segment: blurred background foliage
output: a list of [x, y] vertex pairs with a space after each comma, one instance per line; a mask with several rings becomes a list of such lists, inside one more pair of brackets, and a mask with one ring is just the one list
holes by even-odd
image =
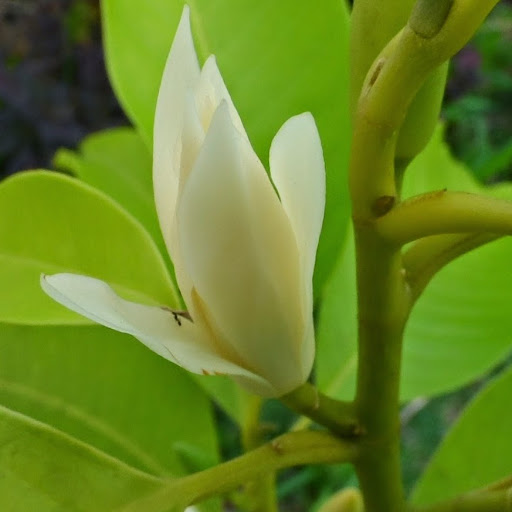
[[[2, 137], [0, 144], [0, 171], [5, 175], [23, 169], [49, 166], [54, 153], [60, 147], [75, 147], [85, 135], [109, 127], [128, 123], [110, 87], [105, 69], [101, 41], [99, 0], [0, 0], [0, 122]], [[466, 163], [483, 183], [508, 178], [512, 171], [512, 104], [509, 97], [512, 84], [512, 2], [502, 0], [475, 38], [452, 62], [443, 112], [447, 127], [447, 137], [455, 156]]]
[[20, 1], [0, 0], [0, 124], [2, 136], [0, 140], [0, 169], [4, 176], [22, 169], [48, 167], [55, 151], [60, 147], [75, 147], [84, 136], [100, 129], [128, 123], [110, 87], [104, 66], [99, 15], [99, 2], [95, 0], [24, 0]]
[[[0, 0], [0, 178], [23, 169], [52, 166], [52, 159], [58, 147], [75, 148], [84, 136], [105, 128], [129, 124], [112, 91], [106, 74], [102, 49], [99, 4], [98, 0]], [[502, 1], [469, 45], [452, 60], [443, 111], [448, 142], [454, 155], [466, 164], [483, 184], [512, 178], [512, 51], [512, 1]], [[410, 489], [449, 426], [468, 401], [483, 384], [484, 380], [456, 392], [429, 400], [418, 399], [404, 407], [404, 467], [406, 486]], [[347, 467], [313, 467], [295, 469], [281, 474], [280, 497], [288, 502], [288, 510], [300, 509], [304, 503], [313, 503], [338, 489], [341, 481], [354, 485], [354, 477]], [[292, 415], [277, 402], [269, 401], [264, 412], [269, 424], [269, 436], [284, 430], [294, 421]], [[221, 427], [221, 449], [225, 457], [236, 455], [240, 450], [236, 427], [224, 414], [217, 411]], [[324, 494], [317, 496], [320, 485]]]

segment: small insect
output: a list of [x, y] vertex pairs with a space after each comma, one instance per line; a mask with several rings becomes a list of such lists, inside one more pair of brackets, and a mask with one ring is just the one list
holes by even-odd
[[173, 315], [174, 319], [179, 326], [182, 326], [182, 320], [180, 319], [184, 318], [192, 322], [192, 318], [188, 312], [189, 311], [183, 310], [173, 310], [165, 306], [162, 306], [161, 309], [162, 309], [169, 312]]

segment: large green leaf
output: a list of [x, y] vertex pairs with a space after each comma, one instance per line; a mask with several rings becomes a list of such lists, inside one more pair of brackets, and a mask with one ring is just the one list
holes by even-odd
[[[211, 53], [216, 54], [219, 66], [257, 152], [263, 162], [267, 162], [270, 143], [277, 130], [291, 115], [310, 110], [317, 121], [324, 149], [327, 171], [327, 204], [323, 231], [318, 254], [315, 281], [317, 295], [333, 267], [347, 223], [349, 209], [346, 176], [349, 144], [348, 71], [348, 11], [345, 1], [325, 0], [320, 8], [315, 2], [298, 2], [294, 0], [262, 0], [255, 2], [248, 0], [195, 0], [190, 2], [193, 28], [199, 57], [202, 61]], [[151, 141], [154, 110], [162, 71], [183, 6], [183, 0], [153, 0], [142, 5], [131, 0], [102, 0], [107, 66], [118, 97], [147, 142]]]
[[191, 446], [211, 462], [217, 460], [216, 440], [211, 408], [207, 398], [188, 373], [153, 353], [132, 337], [98, 326], [69, 326], [49, 327], [19, 326], [0, 324], [0, 403], [59, 429], [137, 468], [155, 474], [178, 473], [182, 471], [181, 460], [174, 447]]
[[[512, 347], [512, 276], [509, 263], [512, 259], [512, 238], [507, 237], [473, 251], [451, 263], [436, 276], [416, 305], [405, 332], [403, 398], [408, 399], [418, 395], [439, 393], [456, 388], [476, 378], [503, 358]], [[442, 141], [442, 129], [439, 128], [433, 140], [424, 153], [411, 166], [404, 181], [404, 195], [411, 196], [426, 191], [443, 189], [458, 190], [494, 195], [512, 200], [512, 186], [508, 184], [486, 188], [479, 186], [465, 167], [451, 156], [447, 147]]]
[[39, 279], [41, 273], [71, 272], [90, 275], [107, 281], [126, 297], [143, 302], [177, 305], [173, 285], [161, 256], [150, 236], [136, 220], [107, 196], [73, 178], [46, 171], [33, 171], [19, 174], [2, 182], [0, 188], [0, 321], [27, 324], [66, 324], [89, 323], [86, 319], [60, 306], [41, 291]]
[[130, 467], [119, 461], [46, 425], [0, 406], [0, 509], [4, 512], [108, 512], [158, 488], [160, 481], [149, 475]]
[[486, 386], [466, 409], [446, 437], [431, 461], [413, 493], [413, 499], [419, 505], [451, 497], [461, 493], [485, 486], [512, 474], [512, 444], [510, 440], [512, 429], [512, 417], [510, 405], [512, 392], [512, 370], [509, 369]]
[[320, 307], [316, 333], [317, 343], [317, 352], [315, 361], [317, 382], [321, 390], [330, 395], [347, 398], [351, 398], [354, 394], [357, 365], [357, 304], [354, 245], [352, 229], [350, 229], [333, 275], [326, 287], [323, 300]]
[[[90, 325], [90, 321], [62, 307], [44, 294], [39, 285], [39, 274], [66, 271], [90, 275], [106, 280], [125, 296], [141, 302], [153, 302], [174, 305], [173, 285], [159, 251], [142, 225], [110, 198], [73, 178], [45, 171], [23, 173], [0, 184], [0, 303], [0, 321], [14, 324], [79, 325]], [[241, 391], [234, 383], [222, 377], [211, 382], [198, 377], [201, 385], [235, 420], [241, 417]]]
[[[403, 374], [401, 396], [404, 401], [422, 395], [432, 395], [453, 389], [476, 378], [503, 358], [510, 350], [512, 339], [512, 275], [510, 271], [512, 256], [512, 239], [506, 238], [474, 251], [449, 264], [433, 280], [415, 306], [405, 332]], [[333, 277], [327, 288], [319, 319], [317, 369], [318, 381], [321, 389], [332, 395], [347, 398], [353, 396], [356, 373], [356, 291], [353, 241], [350, 235]], [[442, 133], [440, 129], [428, 146], [408, 170], [404, 186], [405, 195], [447, 188], [452, 190], [481, 191], [466, 169], [452, 158], [442, 140]], [[511, 186], [499, 186], [486, 192], [512, 199]]]
[[169, 261], [157, 219], [151, 179], [152, 171], [151, 156], [149, 151], [140, 136], [133, 128], [124, 127], [101, 131], [87, 137], [81, 142], [78, 152], [60, 148], [53, 159], [57, 168], [69, 171], [86, 183], [106, 193], [137, 219], [146, 229], [158, 246], [165, 260]]

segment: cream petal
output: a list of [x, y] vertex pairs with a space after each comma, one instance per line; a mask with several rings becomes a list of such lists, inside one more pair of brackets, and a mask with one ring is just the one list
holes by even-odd
[[[198, 155], [204, 140], [205, 134], [200, 122], [196, 106], [194, 95], [192, 91], [187, 91], [185, 98], [183, 130], [181, 135], [182, 147], [182, 153], [180, 169], [180, 175], [178, 187], [178, 195], [176, 201], [176, 209], [180, 199], [181, 191], [191, 169]], [[179, 241], [177, 234], [175, 214], [170, 229], [170, 242], [168, 242], [168, 248], [171, 255], [178, 284], [181, 293], [186, 303], [190, 298], [192, 284], [184, 269], [181, 259], [181, 253]]]
[[171, 246], [171, 226], [175, 212], [179, 181], [181, 154], [181, 136], [186, 92], [195, 88], [200, 76], [200, 69], [194, 47], [190, 25], [190, 15], [188, 6], [185, 6], [165, 67], [158, 96], [155, 114], [154, 129], [153, 164], [153, 182], [156, 207], [162, 233], [169, 250]]
[[302, 346], [304, 323], [299, 295], [301, 279], [296, 242], [287, 217], [260, 162], [246, 139], [234, 128], [227, 103], [223, 101], [214, 115], [202, 149], [184, 187], [177, 213], [178, 232], [182, 253], [182, 260], [195, 287], [225, 339], [229, 341], [242, 359], [250, 364], [250, 368], [272, 384], [281, 395], [301, 384], [307, 376], [302, 375]]
[[236, 129], [248, 140], [248, 138], [241, 119], [228, 91], [217, 65], [215, 55], [210, 55], [206, 61], [201, 71], [201, 75], [196, 90], [196, 98], [197, 106], [204, 129], [207, 131], [215, 111], [223, 100], [227, 103], [232, 122]]
[[204, 141], [205, 133], [200, 121], [199, 114], [197, 110], [195, 99], [192, 91], [187, 91], [184, 101], [184, 113], [181, 137], [182, 146], [180, 166], [180, 179], [179, 190], [181, 190], [196, 160]]
[[276, 134], [271, 145], [269, 161], [272, 179], [279, 193], [282, 204], [287, 214], [295, 234], [300, 255], [304, 281], [305, 313], [311, 316], [312, 304], [312, 280], [316, 253], [323, 220], [325, 204], [325, 168], [320, 138], [313, 116], [308, 112], [289, 119]]
[[244, 379], [258, 389], [266, 389], [272, 395], [273, 389], [258, 376], [234, 364], [219, 357], [208, 344], [195, 324], [185, 317], [164, 308], [144, 305], [124, 300], [116, 294], [108, 284], [100, 280], [85, 276], [64, 273], [50, 276], [41, 275], [41, 285], [44, 291], [55, 300], [66, 307], [102, 325], [115, 330], [133, 335], [154, 352], [192, 372], [200, 374], [227, 374]]

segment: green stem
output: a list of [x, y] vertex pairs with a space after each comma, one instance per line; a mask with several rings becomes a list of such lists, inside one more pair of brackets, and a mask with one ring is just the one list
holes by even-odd
[[[387, 43], [405, 26], [416, 0], [355, 0], [351, 18], [351, 47], [350, 78], [351, 112], [355, 114], [358, 100], [365, 78], [372, 64]], [[396, 158], [409, 160], [415, 157], [427, 143], [430, 138], [437, 123], [442, 100], [448, 67], [446, 63], [436, 69], [425, 82], [416, 95], [410, 106], [404, 123], [399, 132], [396, 153]]]
[[412, 100], [424, 82], [435, 69], [463, 46], [498, 0], [450, 0], [442, 1], [418, 0], [410, 21], [381, 53], [368, 73], [357, 107], [352, 144], [350, 171], [350, 185], [356, 246], [359, 351], [357, 393], [355, 404], [366, 436], [359, 440], [359, 456], [355, 463], [365, 503], [365, 512], [402, 512], [405, 508], [400, 467], [399, 394], [402, 334], [413, 301], [402, 263], [400, 244], [403, 237], [388, 240], [375, 228], [382, 219], [391, 216], [399, 201], [394, 164], [398, 134]]
[[356, 461], [356, 468], [364, 498], [366, 512], [399, 512], [405, 508], [404, 494], [401, 481], [400, 445], [399, 393], [402, 335], [410, 304], [407, 289], [403, 276], [399, 250], [388, 247], [370, 230], [356, 226], [356, 242], [359, 318], [359, 351], [356, 405], [366, 435], [360, 441], [360, 455]]
[[500, 235], [512, 235], [512, 202], [488, 196], [461, 192], [441, 190], [416, 196], [403, 202], [387, 214], [376, 220], [376, 229], [383, 238], [396, 245], [402, 245], [424, 237], [448, 233], [490, 233]]
[[315, 387], [308, 383], [305, 384], [291, 393], [282, 397], [281, 400], [292, 409], [301, 414], [310, 418], [319, 424], [324, 426], [343, 438], [353, 438], [359, 436], [364, 433], [357, 417], [355, 408], [352, 403], [335, 400], [328, 397], [319, 392]]
[[249, 482], [245, 486], [245, 490], [244, 503], [246, 504], [245, 509], [251, 512], [278, 512], [277, 498], [275, 480], [275, 473], [271, 471], [268, 475], [264, 475]]
[[350, 90], [351, 110], [354, 115], [363, 83], [370, 67], [378, 55], [386, 45], [406, 23], [412, 10], [415, 0], [354, 0], [351, 17], [350, 45], [351, 49], [350, 70]]
[[[401, 127], [410, 104], [421, 86], [435, 69], [460, 49], [470, 38], [493, 7], [497, 4], [499, 0], [454, 0], [452, 7], [442, 25], [437, 27], [438, 31], [433, 34], [429, 23], [426, 27], [421, 26], [421, 18], [415, 18], [412, 27], [410, 22], [389, 44], [382, 52], [369, 72], [358, 106], [357, 117], [366, 117], [370, 123], [380, 123], [377, 129], [384, 136], [389, 137]], [[424, 27], [429, 32], [430, 38], [424, 35]], [[427, 3], [431, 0], [423, 0], [422, 3]]]
[[249, 451], [257, 447], [261, 444], [260, 415], [263, 402], [262, 398], [256, 395], [248, 394], [244, 406], [244, 412], [242, 422], [241, 430], [242, 444], [245, 451]]
[[[270, 472], [247, 483], [244, 490], [244, 496], [247, 510], [251, 512], [276, 512], [278, 511], [275, 481], [275, 472]], [[248, 452], [258, 447], [262, 444], [262, 431], [260, 422], [261, 408], [264, 400], [261, 397], [249, 394], [246, 406], [245, 416], [242, 425], [242, 440], [244, 451]]]
[[231, 490], [248, 481], [254, 480], [262, 475], [295, 465], [348, 462], [356, 459], [357, 451], [355, 444], [345, 440], [341, 440], [326, 432], [305, 431], [285, 434], [262, 446], [237, 458], [201, 472], [168, 482], [155, 492], [117, 510], [117, 512], [166, 512], [170, 510], [182, 510], [186, 507], [215, 495], [222, 494]]
[[375, 230], [375, 222], [398, 202], [394, 164], [395, 156], [396, 131], [387, 132], [385, 124], [372, 122], [372, 116], [378, 116], [378, 112], [367, 109], [363, 101], [360, 106], [353, 137], [350, 177], [356, 252], [358, 303], [358, 379], [355, 405], [365, 432], [364, 438], [360, 439], [360, 454], [355, 463], [364, 499], [366, 512], [401, 512], [406, 508], [401, 480], [400, 447], [399, 390], [402, 334], [410, 305], [407, 286], [402, 269], [400, 247], [388, 244]]

